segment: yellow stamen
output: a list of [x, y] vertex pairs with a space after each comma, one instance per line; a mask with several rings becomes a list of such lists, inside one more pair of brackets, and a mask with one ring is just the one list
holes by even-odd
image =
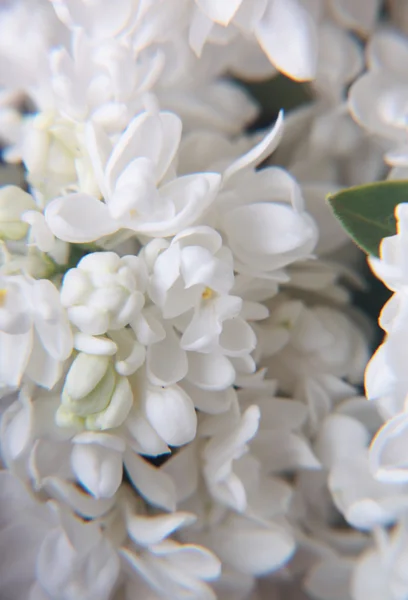
[[206, 287], [202, 294], [202, 299], [204, 300], [208, 300], [212, 298], [214, 294], [214, 292], [210, 287]]
[[7, 290], [3, 288], [4, 289], [0, 289], [0, 307], [4, 306], [6, 298], [7, 292]]

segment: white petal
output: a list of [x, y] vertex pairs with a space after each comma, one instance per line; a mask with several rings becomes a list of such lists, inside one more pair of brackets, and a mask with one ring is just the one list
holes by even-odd
[[164, 386], [170, 385], [179, 381], [187, 375], [188, 365], [185, 351], [181, 349], [179, 340], [172, 327], [166, 327], [166, 338], [162, 341], [153, 344], [148, 348], [146, 360], [146, 367], [149, 380], [153, 385]]
[[22, 220], [31, 226], [31, 234], [34, 239], [34, 242], [41, 252], [49, 252], [53, 247], [55, 242], [55, 238], [48, 227], [43, 214], [35, 210], [25, 212], [22, 216]]
[[227, 388], [232, 385], [235, 379], [235, 371], [229, 360], [224, 355], [208, 354], [202, 354], [195, 352], [190, 352], [188, 355], [188, 366], [187, 379], [198, 387], [207, 390], [222, 390]]
[[63, 278], [61, 292], [60, 291], [61, 304], [66, 307], [85, 301], [88, 295], [92, 290], [92, 284], [87, 274], [83, 272], [83, 269], [77, 268], [72, 268], [66, 272]]
[[351, 86], [349, 94], [349, 109], [354, 119], [361, 125], [373, 133], [383, 136], [401, 144], [406, 143], [403, 107], [406, 101], [407, 89], [400, 85], [393, 74], [384, 70], [375, 70], [364, 74]]
[[219, 503], [227, 507], [240, 513], [244, 512], [247, 507], [247, 494], [243, 483], [235, 473], [231, 473], [221, 481], [217, 482], [208, 479], [207, 482], [208, 489], [213, 498]]
[[161, 306], [163, 303], [166, 292], [175, 284], [180, 274], [180, 247], [176, 244], [163, 251], [157, 258], [155, 262], [152, 277], [150, 283], [150, 293], [152, 300]]
[[388, 570], [384, 569], [384, 560], [382, 554], [374, 551], [367, 552], [359, 558], [355, 568], [351, 582], [352, 597], [356, 600], [367, 600], [368, 597], [371, 600], [383, 600], [389, 596], [390, 592], [390, 582]]
[[196, 433], [197, 421], [196, 413], [192, 402], [188, 395], [179, 387], [175, 385], [171, 387], [163, 389], [162, 388], [150, 389], [146, 390], [145, 410], [147, 419], [164, 441], [170, 446], [179, 446], [187, 443], [194, 439]]
[[245, 259], [255, 255], [265, 257], [292, 251], [303, 244], [309, 233], [308, 228], [301, 215], [297, 214], [288, 204], [268, 203], [257, 203], [239, 207], [229, 212], [224, 226], [233, 251]]
[[345, 458], [352, 457], [368, 446], [370, 436], [366, 428], [357, 420], [344, 415], [338, 415], [334, 414], [329, 416], [322, 424], [316, 440], [315, 447], [316, 455], [322, 462], [326, 468], [330, 468], [335, 463]]
[[26, 375], [37, 384], [48, 389], [52, 389], [60, 378], [63, 372], [63, 363], [60, 361], [52, 357], [46, 350], [40, 340], [38, 334], [34, 331], [32, 352], [26, 368]]
[[77, 332], [74, 336], [74, 345], [75, 349], [86, 354], [101, 355], [107, 355], [111, 356], [115, 355], [118, 349], [116, 344], [111, 339], [104, 337], [96, 337], [83, 333]]
[[380, 6], [380, 0], [361, 0], [357, 3], [352, 0], [331, 0], [331, 5], [335, 15], [342, 25], [348, 29], [352, 28], [356, 29], [360, 32], [365, 33], [371, 30], [374, 25]]
[[306, 589], [316, 600], [344, 600], [350, 597], [350, 582], [353, 568], [353, 564], [352, 560], [336, 558], [331, 561], [329, 559], [320, 563], [309, 572], [305, 584]]
[[159, 546], [154, 549], [155, 554], [165, 556], [167, 561], [176, 567], [184, 570], [188, 573], [197, 578], [204, 580], [212, 580], [219, 576], [221, 568], [221, 564], [214, 554], [207, 549], [203, 547], [191, 544], [183, 544], [185, 545]]
[[76, 476], [82, 485], [92, 494], [97, 498], [110, 498], [115, 494], [121, 483], [122, 479], [122, 454], [113, 450], [94, 444], [75, 444], [72, 451], [71, 464]]
[[367, 398], [371, 400], [389, 394], [395, 384], [397, 377], [387, 359], [386, 343], [379, 346], [367, 365], [365, 372], [365, 390]]
[[183, 249], [181, 256], [181, 271], [187, 288], [197, 284], [203, 284], [220, 293], [227, 293], [232, 287], [234, 282], [234, 278], [232, 266], [226, 261], [213, 256], [210, 251], [205, 248], [197, 246], [191, 246]]
[[[399, 79], [404, 80], [405, 78], [404, 62], [408, 59], [408, 46], [406, 38], [393, 28], [381, 28], [370, 40], [367, 47], [367, 59], [370, 69], [383, 70], [395, 73]], [[376, 0], [365, 0], [367, 3], [373, 2]], [[348, 2], [351, 0], [343, 0]], [[337, 0], [331, 0], [336, 2]]]
[[[305, 423], [308, 416], [308, 410], [303, 403], [296, 400], [264, 397], [255, 400], [261, 411], [261, 429], [265, 429], [280, 431], [285, 429], [289, 431], [298, 429]], [[252, 390], [248, 390], [247, 394], [239, 393], [241, 406], [244, 407], [254, 402]]]
[[247, 322], [238, 317], [234, 319], [227, 319], [223, 324], [223, 329], [219, 339], [220, 346], [227, 356], [243, 356], [251, 352], [255, 349], [257, 340], [254, 331]]
[[72, 441], [76, 444], [94, 444], [99, 445], [105, 448], [113, 450], [120, 453], [125, 452], [126, 444], [123, 438], [111, 433], [83, 431], [75, 436]]
[[158, 181], [162, 178], [174, 156], [176, 150], [178, 146], [181, 133], [181, 122], [177, 115], [165, 112], [158, 115], [152, 115], [148, 113], [143, 113], [135, 117], [128, 126], [116, 145], [108, 162], [106, 172], [112, 188], [121, 173], [132, 160], [141, 157], [149, 158], [156, 166], [156, 176]]
[[159, 115], [162, 131], [162, 141], [160, 153], [156, 165], [156, 172], [157, 180], [161, 181], [166, 174], [175, 156], [180, 143], [182, 128], [182, 121], [177, 115], [163, 110]]
[[130, 411], [125, 424], [133, 439], [129, 445], [134, 446], [133, 440], [136, 442], [136, 449], [139, 453], [151, 456], [156, 456], [170, 452], [169, 448], [141, 412], [135, 409]]
[[258, 576], [279, 569], [292, 555], [295, 549], [295, 542], [290, 533], [281, 527], [273, 525], [263, 528], [251, 523], [242, 527], [239, 520], [234, 527], [219, 526], [213, 534], [216, 541], [214, 545], [221, 560], [240, 572], [247, 573]]
[[225, 26], [227, 26], [233, 18], [243, 0], [235, 0], [220, 2], [216, 0], [195, 0], [201, 10], [213, 21]]
[[408, 448], [407, 444], [408, 438], [408, 416], [404, 413], [398, 415], [386, 423], [377, 433], [373, 439], [369, 454], [371, 471], [379, 481], [394, 483], [408, 482]]
[[165, 339], [166, 335], [166, 331], [161, 323], [154, 315], [144, 309], [141, 314], [136, 317], [132, 322], [131, 325], [136, 335], [139, 342], [144, 345], [149, 346]]
[[306, 184], [302, 185], [302, 190], [305, 200], [308, 212], [313, 216], [318, 226], [320, 235], [318, 245], [316, 251], [319, 255], [337, 250], [340, 246], [344, 245], [348, 238], [346, 233], [332, 213], [326, 201], [327, 196], [334, 193], [333, 184], [324, 183], [320, 183]]
[[[316, 72], [317, 54], [317, 35], [316, 24], [306, 8], [297, 0], [274, 0], [269, 3], [263, 17], [255, 29], [258, 41], [272, 63], [278, 70], [297, 80], [308, 80], [313, 78]], [[290, 46], [286, 43], [290, 38]]]
[[9, 407], [3, 414], [1, 423], [2, 443], [2, 453], [5, 464], [10, 468], [14, 462], [24, 455], [32, 442], [34, 431], [34, 427], [33, 412], [31, 406], [24, 408], [16, 402]]
[[47, 280], [37, 280], [32, 287], [32, 292], [33, 296], [32, 300], [35, 308], [35, 328], [42, 343], [49, 354], [56, 360], [62, 361], [68, 358], [72, 352], [73, 344], [72, 332], [65, 311], [61, 306], [59, 292], [51, 282]]
[[133, 484], [140, 494], [145, 497], [147, 501], [153, 505], [165, 510], [174, 511], [176, 507], [176, 492], [174, 484], [167, 474], [151, 465], [142, 458], [131, 451], [127, 450], [124, 457], [124, 461], [127, 472]]
[[196, 448], [195, 444], [189, 444], [171, 456], [171, 458], [163, 465], [162, 470], [170, 476], [175, 485], [177, 496], [177, 502], [179, 503], [193, 495], [197, 488], [200, 476]]
[[283, 111], [280, 111], [277, 119], [271, 131], [264, 137], [260, 143], [253, 147], [250, 151], [239, 158], [230, 165], [225, 171], [223, 175], [223, 179], [225, 183], [233, 175], [242, 169], [256, 166], [272, 154], [278, 145], [283, 135], [284, 122], [283, 115]]
[[189, 43], [191, 48], [198, 58], [200, 57], [204, 46], [214, 25], [214, 22], [202, 12], [198, 10], [195, 10], [192, 17], [189, 32]]
[[18, 334], [8, 334], [0, 331], [0, 343], [1, 347], [0, 358], [0, 383], [5, 386], [16, 387], [20, 384], [21, 378], [27, 365], [30, 355], [32, 347], [32, 331], [26, 333]]
[[[41, 547], [37, 560], [37, 575], [39, 580], [51, 597], [67, 597], [73, 587], [80, 585], [84, 596], [98, 598], [102, 600], [108, 600], [118, 577], [120, 568], [118, 556], [108, 540], [102, 536], [96, 547], [84, 554], [74, 551], [66, 537], [59, 530], [54, 530], [47, 535]], [[86, 533], [91, 524], [80, 523]]]
[[151, 236], [159, 236], [166, 237], [174, 235], [183, 229], [192, 225], [197, 222], [214, 200], [220, 185], [221, 177], [218, 173], [205, 173], [197, 175], [190, 175], [179, 177], [164, 185], [160, 189], [160, 193], [163, 203], [170, 201], [175, 203], [176, 213], [173, 218], [148, 222], [139, 224], [135, 227], [135, 231]]
[[112, 145], [106, 133], [101, 127], [88, 121], [85, 131], [86, 146], [92, 163], [93, 170], [101, 192], [105, 199], [109, 198], [111, 190], [110, 190], [105, 177], [104, 171], [110, 154], [112, 150]]
[[173, 238], [172, 243], [173, 244], [179, 243], [180, 247], [183, 248], [191, 246], [200, 246], [210, 251], [214, 256], [222, 246], [222, 237], [217, 231], [210, 227], [203, 225], [185, 229], [179, 234]]
[[[217, 435], [214, 435], [206, 445], [203, 451], [203, 455], [208, 463], [216, 466], [235, 457], [236, 450], [241, 448], [256, 435], [259, 426], [260, 412], [258, 406], [252, 405], [247, 409], [240, 419], [238, 424], [233, 428], [231, 432], [227, 431], [223, 431]], [[207, 469], [207, 474], [210, 472]]]
[[170, 514], [152, 516], [130, 515], [127, 520], [127, 528], [129, 535], [136, 543], [145, 546], [158, 543], [181, 527], [189, 525], [195, 521], [196, 517], [189, 513], [178, 512]]
[[253, 442], [251, 447], [256, 455], [261, 459], [270, 472], [305, 468], [308, 469], [321, 469], [320, 463], [312, 451], [307, 441], [298, 435], [291, 433], [279, 433], [266, 431], [260, 431]]
[[145, 346], [141, 344], [137, 341], [135, 341], [131, 350], [130, 354], [125, 358], [116, 362], [115, 367], [116, 371], [121, 375], [128, 376], [136, 372], [143, 364], [145, 360], [146, 354], [146, 350]]
[[43, 482], [43, 489], [49, 494], [51, 498], [56, 498], [58, 501], [68, 505], [74, 512], [87, 518], [93, 519], [101, 516], [107, 513], [115, 505], [115, 498], [105, 498], [97, 499], [80, 490], [77, 485], [57, 477], [46, 477]]
[[48, 204], [45, 211], [45, 218], [48, 225], [53, 234], [61, 240], [73, 243], [86, 243], [95, 241], [102, 237], [113, 233], [119, 229], [118, 225], [111, 217], [107, 206], [102, 202], [92, 196], [78, 193], [55, 199]]
[[181, 385], [182, 387], [188, 394], [192, 400], [196, 408], [201, 411], [211, 414], [218, 414], [227, 411], [230, 407], [234, 399], [235, 393], [234, 389], [232, 387], [225, 390], [217, 391], [207, 391], [199, 388], [184, 380]]
[[85, 305], [81, 305], [79, 306], [73, 306], [67, 309], [67, 313], [70, 321], [82, 332], [91, 336], [94, 335], [101, 335], [107, 332], [109, 325], [109, 312]]

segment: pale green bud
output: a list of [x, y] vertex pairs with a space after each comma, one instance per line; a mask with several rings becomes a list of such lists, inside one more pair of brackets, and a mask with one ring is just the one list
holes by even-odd
[[125, 419], [133, 403], [133, 395], [127, 378], [119, 375], [114, 369], [112, 357], [104, 355], [93, 355], [80, 352], [69, 369], [62, 392], [62, 403], [57, 412], [56, 421], [61, 426], [71, 426], [93, 430], [103, 430], [119, 426]]
[[28, 228], [28, 224], [22, 221], [21, 217], [23, 213], [29, 210], [35, 210], [37, 207], [31, 195], [27, 193], [17, 186], [10, 185], [0, 188], [0, 238], [12, 240], [17, 240], [21, 239], [27, 234]]
[[126, 418], [133, 404], [133, 394], [128, 379], [122, 376], [119, 376], [110, 402], [106, 409], [97, 414], [93, 414], [87, 417], [85, 423], [87, 429], [94, 430], [103, 430], [120, 426]]

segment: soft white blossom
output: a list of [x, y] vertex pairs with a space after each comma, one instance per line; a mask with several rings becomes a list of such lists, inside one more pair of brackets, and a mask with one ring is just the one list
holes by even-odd
[[28, 226], [22, 218], [25, 212], [37, 208], [32, 197], [20, 188], [11, 185], [2, 187], [0, 193], [0, 236], [4, 239], [9, 239], [18, 240], [24, 237], [28, 230]]
[[0, 381], [3, 386], [15, 387], [19, 385], [24, 374], [37, 383], [45, 387], [52, 388], [61, 375], [62, 362], [70, 356], [72, 349], [72, 334], [66, 314], [60, 302], [58, 291], [49, 280], [37, 280], [21, 275], [1, 276], [0, 336], [2, 349], [0, 363]]
[[[114, 233], [122, 228], [130, 229], [139, 234], [169, 236], [190, 225], [200, 217], [213, 200], [219, 184], [220, 176], [214, 173], [194, 174], [177, 178], [172, 177], [169, 170], [178, 146], [181, 133], [181, 123], [177, 116], [164, 112], [156, 114], [142, 113], [133, 119], [113, 149], [108, 138], [96, 125], [87, 127], [88, 148], [96, 178], [105, 201], [101, 201], [95, 197], [82, 193], [73, 194], [53, 200], [47, 207], [45, 215], [49, 226], [56, 237], [71, 242], [92, 242], [103, 236]], [[144, 144], [147, 138], [150, 145]]]
[[147, 275], [144, 263], [135, 256], [120, 257], [111, 251], [87, 254], [78, 264], [76, 268], [68, 271], [65, 276], [61, 290], [61, 302], [67, 309], [68, 317], [82, 332], [93, 335], [101, 335], [111, 329], [116, 330], [123, 328], [133, 320], [143, 306]]
[[[352, 289], [364, 287], [357, 257], [348, 252], [345, 236], [326, 207], [325, 197], [349, 186], [384, 178], [383, 152], [393, 168], [390, 178], [405, 176], [406, 12], [400, 0], [387, 2], [387, 25], [379, 0], [5, 0], [0, 3], [0, 136], [3, 160], [18, 165], [1, 167], [0, 216], [0, 545], [0, 596], [14, 600], [291, 600], [361, 600], [366, 597], [399, 600], [407, 594], [403, 575], [408, 491], [406, 341], [405, 204], [398, 208], [399, 233], [382, 242], [380, 259], [370, 259], [371, 268], [395, 294], [384, 308], [379, 322], [388, 335], [366, 369], [366, 391], [371, 403], [359, 396], [371, 338], [367, 319], [352, 306]], [[283, 111], [285, 85], [305, 100], [297, 110]], [[261, 80], [268, 80], [262, 109], [256, 100]]]

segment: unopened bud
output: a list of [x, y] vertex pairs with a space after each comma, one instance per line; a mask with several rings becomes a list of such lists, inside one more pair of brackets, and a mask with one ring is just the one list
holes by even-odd
[[21, 220], [22, 214], [29, 210], [36, 210], [36, 205], [31, 195], [27, 193], [17, 186], [10, 185], [0, 188], [0, 238], [12, 240], [17, 240], [21, 239], [27, 234], [28, 224]]

